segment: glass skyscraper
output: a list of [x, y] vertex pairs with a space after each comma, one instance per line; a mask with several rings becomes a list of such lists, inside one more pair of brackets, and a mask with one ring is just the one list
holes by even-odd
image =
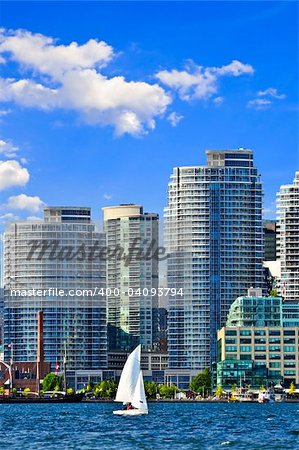
[[108, 251], [112, 254], [107, 259], [107, 286], [110, 290], [107, 300], [108, 344], [109, 350], [117, 350], [130, 351], [141, 343], [144, 350], [153, 350], [158, 340], [158, 263], [157, 258], [153, 257], [159, 245], [159, 236], [158, 232], [159, 220], [158, 214], [150, 213], [144, 213], [142, 206], [131, 204], [122, 205], [103, 208], [104, 222], [104, 228], [106, 235]]
[[263, 267], [262, 187], [259, 174], [253, 163], [253, 151], [245, 149], [238, 150], [206, 151], [207, 166], [174, 167], [168, 187], [168, 205], [165, 211], [165, 236], [167, 249], [169, 253], [167, 273], [168, 287], [182, 289], [182, 294], [169, 298], [168, 333], [169, 368], [202, 370], [216, 360], [217, 346], [217, 332], [225, 323], [230, 306], [237, 297], [245, 294], [250, 286], [263, 288]]
[[[5, 359], [9, 360], [13, 354], [14, 361], [36, 361], [37, 335], [37, 311], [42, 310], [44, 314], [44, 342], [45, 360], [52, 363], [52, 369], [57, 362], [61, 367], [66, 349], [67, 369], [99, 369], [107, 366], [107, 344], [105, 298], [93, 292], [95, 288], [105, 288], [105, 262], [98, 257], [90, 258], [90, 249], [105, 246], [104, 234], [98, 232], [90, 217], [90, 208], [74, 207], [51, 207], [44, 210], [44, 221], [27, 221], [11, 224], [4, 234], [4, 307], [5, 323], [4, 336], [6, 345], [5, 350]], [[25, 291], [55, 289], [41, 296], [37, 294], [24, 296]], [[11, 295], [10, 289], [17, 290], [15, 295]], [[57, 295], [58, 290], [63, 290], [63, 296]]]
[[296, 172], [293, 184], [285, 185], [281, 186], [278, 196], [278, 220], [277, 224], [278, 232], [278, 240], [277, 244], [278, 258], [280, 259], [281, 271], [280, 294], [286, 302], [299, 302], [299, 171]]

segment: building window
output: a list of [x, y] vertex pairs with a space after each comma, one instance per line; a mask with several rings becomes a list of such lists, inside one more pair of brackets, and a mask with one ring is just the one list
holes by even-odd
[[243, 352], [251, 352], [251, 346], [240, 346], [240, 351]]
[[295, 330], [284, 330], [284, 336], [295, 336]]
[[235, 352], [237, 351], [237, 347], [235, 346], [226, 346], [226, 352]]
[[255, 330], [255, 335], [258, 336], [265, 336], [266, 332], [265, 334], [265, 330]]
[[269, 336], [280, 336], [280, 330], [269, 330]]
[[294, 354], [295, 350], [295, 346], [284, 346], [284, 352], [293, 352]]
[[251, 330], [240, 330], [240, 336], [251, 336]]
[[270, 362], [269, 365], [270, 368], [280, 368], [281, 364], [280, 362]]
[[229, 336], [235, 336], [237, 335], [237, 331], [235, 330], [226, 330], [226, 335]]

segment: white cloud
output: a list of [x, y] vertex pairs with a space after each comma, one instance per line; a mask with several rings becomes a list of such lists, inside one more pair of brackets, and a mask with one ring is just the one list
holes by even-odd
[[211, 71], [219, 74], [220, 75], [231, 75], [237, 77], [244, 74], [251, 74], [255, 73], [253, 67], [249, 64], [245, 64], [237, 60], [233, 60], [230, 64], [223, 66], [219, 68], [215, 67], [208, 69]]
[[157, 73], [156, 76], [162, 83], [175, 90], [177, 90], [179, 95], [182, 100], [189, 100], [195, 98], [204, 99], [209, 97], [213, 94], [217, 92], [217, 79], [216, 75], [206, 72], [202, 72], [202, 68], [198, 67], [197, 71], [191, 74], [185, 70], [181, 71], [174, 69], [170, 71], [165, 70]]
[[198, 66], [191, 62], [191, 65], [180, 71], [175, 69], [169, 71], [165, 70], [158, 72], [156, 75], [160, 82], [177, 91], [182, 100], [201, 99], [208, 99], [218, 92], [219, 88], [218, 83], [219, 79], [224, 76], [232, 76], [237, 77], [244, 74], [252, 74], [254, 71], [253, 66], [234, 60], [230, 64], [220, 67], [208, 67]]
[[29, 180], [30, 176], [28, 170], [20, 165], [18, 161], [12, 160], [6, 161], [0, 161], [0, 191], [14, 186], [24, 186]]
[[68, 45], [58, 45], [54, 39], [40, 34], [34, 34], [25, 30], [16, 30], [18, 31], [3, 32], [0, 36], [0, 53], [8, 53], [11, 59], [27, 67], [48, 75], [52, 75], [60, 77], [64, 72], [77, 68], [103, 67], [110, 61], [113, 56], [113, 48], [104, 42], [91, 39], [83, 45], [78, 45], [75, 41]]
[[167, 119], [170, 123], [172, 127], [176, 127], [178, 124], [184, 117], [183, 115], [180, 115], [175, 112], [173, 112], [168, 115]]
[[263, 91], [259, 91], [258, 90], [257, 95], [261, 97], [266, 96], [268, 96], [277, 99], [282, 99], [286, 98], [286, 95], [284, 94], [279, 94], [276, 88], [269, 88]]
[[248, 107], [254, 108], [258, 110], [263, 109], [265, 109], [270, 106], [273, 102], [272, 100], [281, 100], [287, 97], [286, 96], [285, 94], [279, 94], [276, 88], [267, 88], [269, 89], [259, 91], [256, 93], [257, 97], [258, 98], [248, 101], [247, 106]]
[[9, 197], [8, 201], [7, 206], [8, 209], [17, 210], [27, 210], [33, 212], [37, 212], [41, 210], [45, 205], [45, 203], [37, 196], [28, 196], [25, 194], [19, 194], [21, 195], [13, 196]]
[[112, 195], [105, 193], [104, 195], [103, 193], [103, 198], [107, 200], [110, 200], [112, 197]]
[[247, 107], [251, 108], [260, 109], [264, 109], [271, 105], [272, 103], [270, 100], [266, 99], [256, 98], [258, 99], [254, 99], [247, 102]]
[[[8, 53], [13, 60], [29, 69], [33, 70], [32, 78], [22, 79], [0, 79], [0, 101], [14, 102], [25, 107], [36, 108], [50, 110], [58, 108], [75, 111], [89, 124], [105, 126], [109, 125], [114, 127], [117, 135], [125, 134], [138, 135], [144, 134], [155, 128], [155, 119], [163, 115], [171, 101], [171, 97], [157, 84], [152, 85], [141, 81], [128, 81], [122, 76], [117, 76], [110, 78], [97, 70], [107, 63], [113, 56], [113, 49], [105, 43], [92, 40], [80, 46], [75, 42], [67, 46], [57, 45], [54, 39], [41, 35], [35, 35], [25, 31], [17, 31], [3, 36], [0, 42], [0, 51]], [[48, 79], [42, 83], [36, 78], [37, 74], [47, 75]]]
[[9, 114], [11, 111], [10, 109], [6, 110], [0, 110], [0, 117], [3, 117]]
[[46, 87], [41, 84], [28, 79], [17, 80], [0, 78], [0, 101], [12, 101], [24, 107], [35, 107], [47, 110], [59, 106], [58, 90]]
[[40, 217], [36, 216], [29, 216], [25, 219], [28, 221], [42, 221], [44, 220]]
[[213, 99], [213, 101], [214, 103], [219, 105], [223, 103], [224, 99], [224, 97], [220, 96], [219, 96]]
[[12, 213], [6, 213], [0, 216], [0, 223], [5, 224], [12, 222], [18, 221], [19, 219], [20, 218]]
[[11, 142], [0, 139], [0, 154], [2, 154], [6, 157], [11, 158], [16, 157], [17, 151], [18, 151], [18, 147], [12, 144]]

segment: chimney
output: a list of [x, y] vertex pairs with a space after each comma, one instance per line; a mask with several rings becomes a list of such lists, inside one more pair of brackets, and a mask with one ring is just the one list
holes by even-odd
[[37, 342], [37, 361], [40, 362], [44, 362], [44, 351], [43, 332], [43, 323], [44, 315], [42, 311], [40, 311], [39, 310], [37, 319], [38, 323]]

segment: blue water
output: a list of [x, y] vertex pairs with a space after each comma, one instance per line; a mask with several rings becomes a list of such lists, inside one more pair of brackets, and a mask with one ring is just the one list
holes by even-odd
[[299, 404], [285, 404], [281, 403], [271, 404], [207, 404], [193, 403], [171, 404], [153, 403], [149, 405], [150, 412], [149, 416], [129, 417], [112, 416], [112, 412], [117, 404], [87, 403], [83, 404], [66, 404], [0, 405], [0, 449], [20, 450], [31, 449], [76, 449], [85, 450], [106, 449], [121, 450], [142, 449], [146, 450], [205, 449], [224, 449], [228, 448], [252, 450], [259, 449], [299, 449]]

